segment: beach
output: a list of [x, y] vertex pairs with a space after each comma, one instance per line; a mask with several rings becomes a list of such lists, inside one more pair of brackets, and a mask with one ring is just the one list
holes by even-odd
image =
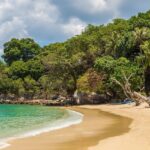
[[[150, 150], [150, 140], [149, 142], [150, 136], [150, 110], [149, 108], [137, 107], [136, 107], [132, 105], [103, 105], [99, 106], [86, 106], [87, 108], [94, 109], [100, 109], [104, 111], [119, 115], [126, 117], [132, 118], [133, 120], [131, 124], [130, 123], [130, 128], [129, 132], [126, 133], [119, 136], [112, 137], [102, 140], [95, 146], [89, 148], [88, 150]], [[118, 128], [120, 127], [119, 125]]]
[[[25, 138], [21, 139], [17, 139], [10, 142], [10, 146], [4, 149], [5, 150], [58, 150], [87, 150], [87, 149], [96, 145], [99, 144], [99, 141], [106, 139], [110, 137], [118, 136], [125, 133], [129, 131], [129, 125], [131, 124], [132, 120], [126, 117], [123, 117], [102, 111], [97, 108], [95, 109], [87, 109], [89, 106], [83, 106], [87, 108], [79, 108], [74, 107], [68, 109], [72, 109], [85, 115], [84, 116], [82, 123], [75, 125], [70, 126], [70, 127], [57, 130], [45, 133], [32, 137]], [[120, 126], [119, 128], [117, 127]]]
[[135, 107], [132, 105], [96, 105], [98, 106], [90, 105], [83, 106], [70, 108], [72, 109], [83, 114], [84, 114], [84, 119], [80, 124], [71, 126], [70, 127], [54, 131], [31, 137], [20, 139], [15, 140], [10, 142], [11, 146], [3, 150], [64, 150], [111, 150], [150, 150], [150, 143], [149, 141], [150, 137], [149, 132], [150, 134], [150, 109], [146, 108]]

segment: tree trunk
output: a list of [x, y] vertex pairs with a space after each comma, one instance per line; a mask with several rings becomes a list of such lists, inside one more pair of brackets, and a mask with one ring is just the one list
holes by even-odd
[[135, 91], [132, 91], [131, 87], [131, 83], [130, 85], [129, 81], [132, 76], [131, 74], [130, 77], [127, 78], [125, 74], [123, 74], [124, 79], [124, 83], [119, 82], [117, 79], [113, 78], [112, 79], [113, 81], [121, 87], [123, 91], [126, 96], [127, 97], [135, 101], [136, 105], [137, 106], [139, 106], [141, 103], [146, 102], [150, 107], [150, 98], [147, 97], [142, 95], [139, 93]]
[[140, 104], [144, 102], [146, 102], [150, 107], [150, 98], [142, 95], [140, 93], [136, 92], [133, 93], [135, 99], [139, 99], [137, 100], [141, 103]]

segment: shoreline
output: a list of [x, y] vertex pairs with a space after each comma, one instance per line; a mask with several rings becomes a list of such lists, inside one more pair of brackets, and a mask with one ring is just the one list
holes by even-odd
[[16, 135], [16, 136], [4, 139], [3, 138], [0, 142], [0, 149], [3, 149], [9, 147], [10, 145], [9, 143], [12, 141], [17, 141], [15, 140], [27, 138], [39, 135], [45, 133], [47, 133], [53, 131], [58, 130], [69, 127], [70, 126], [80, 124], [82, 122], [84, 115], [78, 112], [68, 109], [68, 110], [66, 109], [68, 115], [67, 116], [67, 117], [64, 116], [63, 118], [59, 119], [52, 123], [44, 127], [26, 132], [19, 135]]
[[[6, 150], [20, 150], [18, 149], [25, 150], [51, 150], [49, 149], [56, 150], [87, 150], [89, 147], [97, 145], [99, 141], [107, 138], [116, 136], [128, 132], [129, 130], [128, 126], [131, 124], [132, 120], [126, 117], [123, 117], [106, 112], [104, 112], [98, 109], [91, 110], [91, 109], [76, 107], [71, 107], [70, 109], [84, 114], [83, 122], [77, 125], [73, 125], [69, 127], [53, 131], [47, 133], [43, 133], [37, 136], [20, 139], [14, 140], [10, 142], [11, 146], [3, 149]], [[120, 121], [122, 125], [123, 126], [119, 129], [119, 131], [117, 126], [120, 125]], [[25, 146], [28, 145], [28, 147]]]

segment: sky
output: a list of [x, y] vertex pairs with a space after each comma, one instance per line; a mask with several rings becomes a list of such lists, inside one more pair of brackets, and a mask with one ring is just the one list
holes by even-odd
[[109, 22], [116, 17], [127, 18], [137, 14], [139, 12], [144, 12], [150, 9], [150, 0], [0, 0], [0, 54], [4, 53], [3, 52], [3, 44], [8, 41], [12, 38], [24, 38], [29, 37], [34, 39], [42, 46], [54, 42], [59, 42], [64, 41], [72, 36], [80, 34], [88, 24], [93, 24], [97, 25], [101, 24], [105, 24]]

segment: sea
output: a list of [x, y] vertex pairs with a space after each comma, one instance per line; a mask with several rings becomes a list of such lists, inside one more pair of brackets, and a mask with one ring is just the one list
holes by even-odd
[[74, 111], [61, 108], [49, 107], [44, 106], [24, 105], [7, 105], [4, 104], [0, 105], [0, 149], [9, 146], [11, 146], [7, 143], [11, 140], [13, 140], [18, 138], [22, 138], [30, 136], [34, 136], [40, 134], [44, 132], [48, 132], [54, 130], [67, 127], [75, 124], [79, 124], [82, 120], [83, 118], [83, 114]]

